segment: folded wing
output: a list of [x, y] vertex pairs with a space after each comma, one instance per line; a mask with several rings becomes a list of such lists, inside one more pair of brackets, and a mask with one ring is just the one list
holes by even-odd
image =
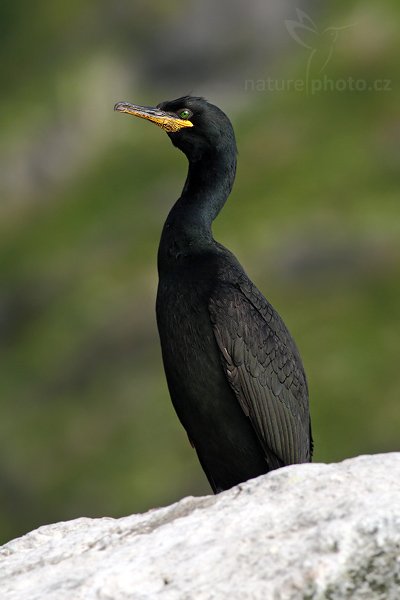
[[298, 351], [295, 344], [282, 320], [273, 308], [249, 280], [245, 280], [236, 286], [224, 284], [215, 289], [209, 304], [209, 309], [216, 340], [221, 353], [222, 364], [229, 382], [244, 412], [249, 418], [265, 451], [266, 458], [272, 468], [295, 463], [307, 462], [311, 460], [312, 444], [308, 400], [308, 391], [304, 371]]

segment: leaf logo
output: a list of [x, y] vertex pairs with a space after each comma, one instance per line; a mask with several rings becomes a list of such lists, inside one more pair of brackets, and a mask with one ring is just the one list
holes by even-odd
[[300, 33], [309, 32], [319, 35], [318, 29], [316, 25], [312, 19], [305, 12], [298, 8], [296, 11], [299, 21], [290, 20], [286, 20], [285, 23], [287, 29], [291, 37], [298, 43], [308, 49], [312, 50], [313, 46], [307, 43], [304, 39], [307, 36], [302, 37]]

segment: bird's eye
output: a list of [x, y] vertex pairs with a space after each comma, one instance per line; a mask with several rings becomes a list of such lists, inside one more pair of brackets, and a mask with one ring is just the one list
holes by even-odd
[[184, 109], [178, 112], [179, 117], [185, 120], [189, 119], [192, 115], [193, 114], [190, 110], [186, 109]]

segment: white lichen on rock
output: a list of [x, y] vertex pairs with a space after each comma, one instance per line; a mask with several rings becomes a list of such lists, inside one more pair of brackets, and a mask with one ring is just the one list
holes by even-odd
[[274, 600], [326, 599], [331, 600], [398, 600], [400, 596], [400, 453], [358, 457], [336, 464], [306, 464], [287, 467], [241, 485], [217, 496], [185, 499], [171, 506], [119, 519], [82, 519], [45, 526], [7, 544], [0, 549], [0, 587], [2, 600], [143, 600], [160, 597], [170, 600], [219, 600], [223, 598]]

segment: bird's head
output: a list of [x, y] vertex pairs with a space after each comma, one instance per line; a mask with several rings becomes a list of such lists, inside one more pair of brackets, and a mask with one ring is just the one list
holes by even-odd
[[114, 108], [117, 112], [122, 112], [152, 121], [167, 132], [173, 144], [186, 154], [190, 161], [198, 161], [204, 156], [220, 150], [224, 152], [231, 150], [236, 154], [236, 146], [234, 132], [229, 119], [219, 108], [200, 97], [185, 96], [175, 100], [162, 102], [155, 107], [139, 106], [124, 102], [117, 103]]

